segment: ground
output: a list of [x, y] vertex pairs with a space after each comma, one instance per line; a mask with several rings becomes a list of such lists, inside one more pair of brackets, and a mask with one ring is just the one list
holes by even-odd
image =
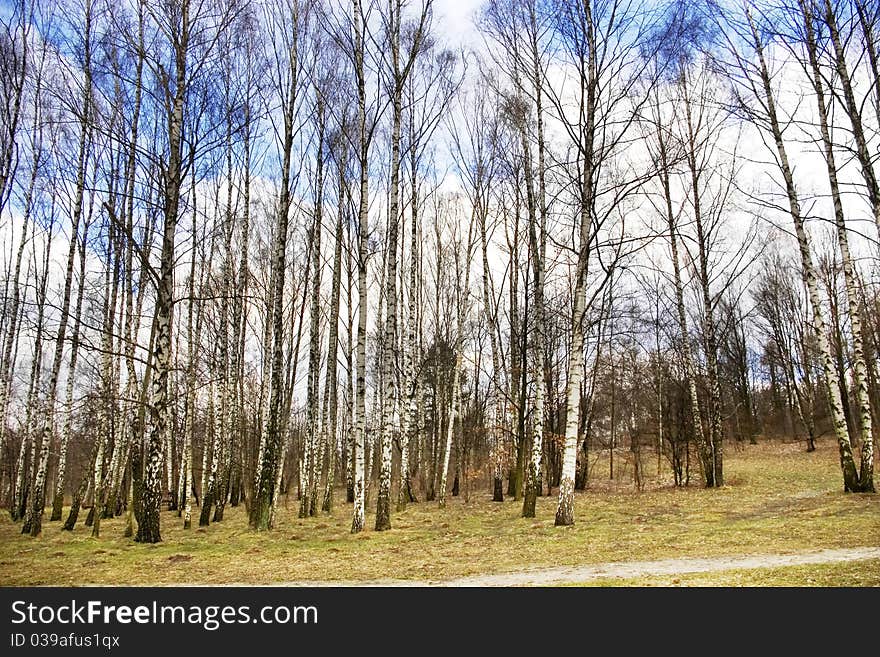
[[[41, 538], [22, 537], [5, 512], [0, 520], [0, 585], [110, 585], [348, 583], [518, 583], [504, 578], [526, 571], [575, 567], [571, 576], [522, 583], [626, 585], [880, 585], [880, 495], [843, 494], [835, 443], [824, 439], [816, 452], [806, 453], [802, 443], [766, 443], [755, 446], [728, 447], [725, 456], [726, 485], [722, 489], [676, 488], [665, 480], [666, 468], [639, 493], [624, 472], [615, 482], [608, 482], [607, 465], [600, 457], [591, 471], [591, 489], [576, 496], [575, 526], [554, 528], [555, 497], [538, 498], [537, 519], [521, 519], [519, 502], [491, 503], [489, 491], [473, 491], [469, 502], [453, 497], [445, 510], [432, 503], [413, 504], [392, 516], [392, 531], [349, 534], [351, 506], [338, 503], [331, 516], [297, 519], [298, 503], [293, 499], [282, 501], [276, 530], [260, 533], [248, 530], [244, 508], [227, 508], [224, 522], [185, 531], [175, 512], [162, 512], [162, 543], [144, 546], [122, 537], [123, 520], [103, 520], [98, 540], [80, 523], [73, 533], [61, 531], [61, 523], [45, 521]], [[816, 551], [867, 549], [838, 561], [815, 557]], [[680, 560], [658, 568], [606, 570], [611, 565]], [[701, 573], [688, 568], [692, 559], [710, 560]], [[647, 457], [645, 468], [652, 476], [657, 466]]]

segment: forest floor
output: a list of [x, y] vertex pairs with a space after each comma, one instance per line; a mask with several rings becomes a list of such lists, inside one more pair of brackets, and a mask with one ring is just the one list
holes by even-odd
[[227, 508], [225, 521], [185, 531], [175, 512], [162, 512], [162, 543], [144, 546], [122, 537], [123, 519], [102, 520], [102, 537], [95, 539], [81, 522], [74, 532], [61, 532], [60, 523], [45, 521], [43, 535], [36, 540], [23, 535], [5, 512], [0, 519], [0, 585], [83, 585], [262, 584], [563, 585], [880, 585], [880, 495], [843, 494], [835, 441], [824, 439], [815, 453], [805, 453], [803, 443], [766, 442], [756, 446], [728, 446], [725, 455], [725, 487], [711, 491], [695, 485], [685, 488], [672, 487], [666, 463], [655, 478], [656, 461], [644, 456], [648, 477], [643, 491], [636, 491], [625, 468], [613, 482], [608, 480], [608, 462], [600, 454], [592, 466], [589, 490], [577, 494], [574, 526], [554, 528], [555, 497], [538, 498], [537, 519], [520, 519], [521, 502], [492, 503], [488, 492], [474, 488], [467, 503], [462, 496], [450, 499], [445, 510], [432, 503], [410, 504], [406, 510], [392, 515], [392, 531], [349, 533], [351, 505], [337, 503], [333, 513], [303, 520], [297, 517], [298, 503], [292, 498], [281, 502], [275, 531], [259, 533], [249, 530], [244, 507]]

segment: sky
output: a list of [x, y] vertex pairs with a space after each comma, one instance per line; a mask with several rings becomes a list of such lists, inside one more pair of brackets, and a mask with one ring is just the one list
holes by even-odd
[[[434, 0], [434, 22], [438, 45], [454, 49], [469, 48], [480, 50], [485, 46], [474, 21], [485, 0]], [[746, 131], [739, 153], [751, 160], [743, 172], [744, 186], [779, 193], [778, 174], [767, 163], [771, 154], [754, 134]], [[827, 181], [822, 160], [813, 144], [798, 141], [799, 136], [795, 135], [789, 144], [797, 169], [796, 174], [800, 190], [806, 195], [814, 193], [820, 196], [826, 193]], [[862, 198], [856, 195], [848, 195], [845, 200], [850, 220], [872, 234], [873, 228]], [[63, 270], [63, 264], [67, 251], [66, 235], [60, 234], [53, 246], [53, 272], [50, 286], [57, 290]], [[11, 205], [0, 224], [0, 243], [5, 247], [0, 261], [4, 266], [9, 258], [9, 250], [14, 241], [9, 238], [9, 231], [18, 219]], [[790, 231], [790, 218], [783, 212], [768, 214], [761, 220], [774, 223]], [[858, 181], [859, 174], [853, 161], [845, 167], [846, 179]], [[451, 166], [443, 189], [455, 188], [459, 182]], [[865, 243], [855, 239], [854, 247], [858, 256], [866, 253]], [[825, 228], [815, 221], [810, 223], [817, 237]], [[821, 199], [818, 210], [827, 216], [827, 199]], [[99, 261], [95, 257], [93, 266], [90, 262], [89, 271], [99, 270]], [[789, 105], [796, 105], [798, 98], [786, 99]], [[665, 252], [665, 243], [658, 242], [658, 248]], [[0, 0], [0, 12], [5, 7], [5, 0]], [[499, 277], [504, 263], [498, 263]], [[443, 141], [440, 130], [436, 139]], [[377, 208], [384, 202], [378, 198]], [[480, 266], [475, 266], [475, 278]], [[38, 241], [37, 251], [43, 243]]]
[[480, 38], [474, 27], [474, 16], [484, 0], [435, 0], [434, 8], [437, 33], [443, 36], [446, 40], [445, 46], [459, 47], [466, 45], [474, 45], [479, 42]]

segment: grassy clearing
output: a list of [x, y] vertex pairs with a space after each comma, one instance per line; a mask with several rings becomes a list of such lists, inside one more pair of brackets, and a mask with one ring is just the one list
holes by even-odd
[[[445, 510], [432, 503], [416, 504], [393, 516], [393, 531], [349, 534], [351, 505], [337, 505], [333, 515], [302, 520], [296, 517], [298, 503], [292, 499], [282, 503], [276, 530], [259, 534], [248, 530], [244, 509], [227, 509], [224, 522], [184, 532], [175, 513], [162, 512], [162, 544], [140, 545], [122, 537], [123, 520], [102, 520], [102, 537], [95, 540], [81, 523], [73, 533], [61, 532], [60, 523], [45, 522], [42, 538], [23, 537], [5, 513], [0, 521], [0, 585], [159, 584], [264, 584], [307, 580], [340, 581], [385, 579], [432, 580], [537, 567], [651, 559], [773, 553], [877, 545], [880, 541], [880, 495], [843, 495], [834, 443], [823, 440], [818, 451], [807, 455], [800, 444], [748, 446], [737, 452], [730, 447], [725, 459], [726, 486], [720, 490], [676, 489], [661, 481], [651, 482], [639, 493], [627, 482], [606, 482], [596, 467], [593, 488], [576, 498], [576, 525], [566, 528], [553, 527], [556, 498], [539, 497], [537, 520], [520, 519], [520, 502], [491, 503], [488, 493], [473, 494], [470, 503], [454, 497]], [[877, 583], [880, 565], [876, 561], [818, 567], [715, 573], [679, 577], [680, 582], [782, 584], [844, 583]], [[644, 583], [669, 584], [673, 578], [647, 579]]]

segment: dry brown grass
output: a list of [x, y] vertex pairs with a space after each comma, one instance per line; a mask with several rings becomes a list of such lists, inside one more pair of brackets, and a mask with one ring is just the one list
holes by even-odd
[[[662, 481], [652, 481], [639, 493], [625, 479], [608, 485], [594, 470], [594, 487], [576, 497], [576, 525], [564, 528], [554, 527], [555, 498], [539, 497], [536, 519], [520, 519], [520, 502], [491, 503], [488, 493], [473, 494], [469, 504], [455, 497], [444, 510], [431, 503], [414, 504], [393, 516], [393, 531], [349, 534], [351, 505], [337, 505], [332, 515], [302, 520], [296, 517], [297, 502], [282, 503], [276, 530], [259, 534], [248, 529], [243, 508], [228, 509], [224, 522], [184, 531], [175, 513], [162, 513], [162, 544], [141, 545], [122, 537], [122, 520], [103, 520], [101, 538], [95, 540], [81, 523], [73, 533], [61, 532], [60, 523], [45, 522], [42, 538], [23, 537], [5, 513], [0, 523], [0, 585], [160, 584], [263, 584], [314, 580], [343, 582], [382, 579], [429, 580], [546, 566], [683, 557], [781, 553], [880, 544], [880, 495], [843, 495], [835, 444], [823, 440], [818, 451], [808, 455], [800, 444], [771, 444], [727, 450], [725, 467], [728, 486], [714, 491], [700, 488], [675, 489]], [[859, 581], [877, 583], [877, 561], [835, 566], [823, 582], [833, 581], [834, 573], [859, 570]], [[793, 569], [780, 580], [790, 584], [809, 584], [809, 569]], [[730, 574], [751, 582], [764, 581], [766, 570], [753, 575]], [[710, 581], [724, 583], [719, 574], [711, 574]]]

